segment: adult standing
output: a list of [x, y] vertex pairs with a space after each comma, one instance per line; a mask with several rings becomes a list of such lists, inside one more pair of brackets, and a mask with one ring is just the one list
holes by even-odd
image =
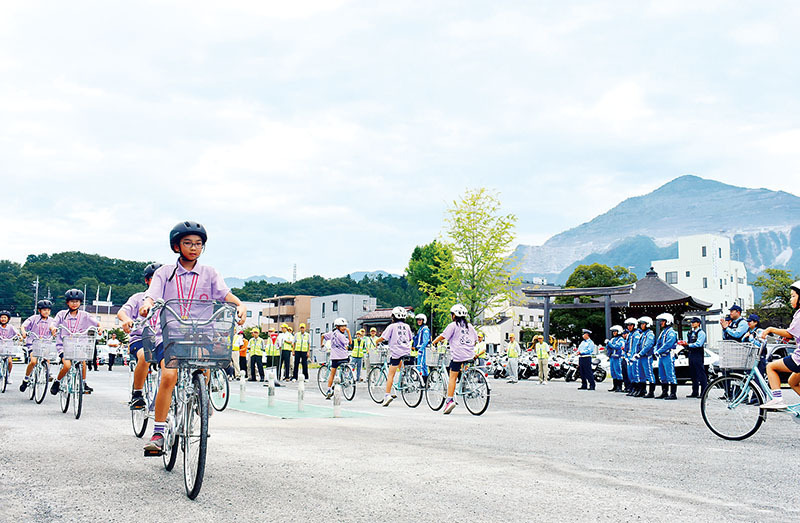
[[657, 399], [676, 400], [677, 384], [674, 365], [673, 352], [677, 344], [678, 338], [677, 333], [673, 327], [674, 319], [671, 313], [662, 313], [656, 317], [660, 324], [661, 332], [656, 343], [654, 353], [658, 358], [659, 379], [661, 383], [662, 393]]
[[763, 331], [760, 325], [760, 318], [757, 314], [751, 313], [747, 319], [748, 331], [742, 339], [743, 342], [753, 344], [759, 348], [759, 362], [758, 367], [763, 376], [766, 377], [766, 366], [767, 346], [768, 345], [761, 340], [761, 335]]
[[592, 333], [589, 329], [582, 329], [582, 336], [583, 340], [578, 347], [579, 359], [579, 368], [582, 384], [579, 390], [595, 390], [595, 382], [592, 369], [591, 360], [596, 351], [596, 346], [590, 337]]
[[266, 366], [268, 374], [270, 369], [275, 369], [274, 387], [280, 387], [278, 370], [280, 357], [280, 349], [277, 344], [277, 339], [278, 335], [276, 332], [274, 327], [269, 327], [267, 339], [265, 341]]
[[248, 345], [249, 341], [247, 337], [245, 336], [243, 331], [240, 331], [241, 341], [241, 345], [239, 349], [239, 364], [240, 372], [243, 373], [245, 380], [248, 376], [247, 368], [248, 370]]
[[536, 342], [534, 346], [538, 363], [538, 375], [540, 384], [544, 384], [548, 383], [549, 365], [548, 366], [550, 348], [549, 344], [544, 341], [544, 337], [541, 335], [536, 336]]
[[748, 326], [742, 317], [742, 308], [738, 305], [734, 304], [729, 310], [730, 319], [726, 318], [719, 321], [723, 329], [723, 339], [741, 342], [748, 330]]
[[283, 371], [283, 379], [288, 382], [290, 379], [290, 372], [291, 356], [294, 345], [294, 338], [288, 331], [288, 325], [284, 322], [280, 327], [281, 332], [278, 336], [276, 342], [277, 345], [280, 349], [280, 360], [278, 372], [278, 376], [280, 376]]
[[232, 352], [231, 356], [234, 379], [239, 379], [240, 373], [240, 350], [244, 342], [243, 339], [243, 334], [240, 330], [234, 337], [232, 343]]
[[427, 384], [427, 378], [429, 374], [429, 369], [426, 363], [426, 352], [431, 340], [431, 335], [430, 330], [427, 325], [427, 316], [424, 314], [417, 314], [415, 318], [417, 326], [417, 331], [414, 337], [412, 353], [417, 352], [416, 359], [416, 364], [420, 367], [423, 379], [423, 382]]
[[475, 346], [475, 355], [477, 359], [476, 364], [478, 366], [484, 366], [487, 356], [487, 345], [485, 341], [485, 337], [483, 331], [477, 331], [478, 340]]
[[121, 344], [117, 337], [116, 333], [110, 333], [111, 338], [107, 341], [108, 357], [108, 370], [111, 371]]
[[99, 360], [97, 347], [99, 343], [99, 339], [95, 337], [93, 353], [93, 357], [87, 362], [87, 366], [88, 370], [98, 371], [98, 362]]
[[637, 328], [637, 320], [634, 318], [629, 318], [625, 320], [625, 327], [627, 331], [626, 344], [625, 349], [628, 373], [631, 383], [627, 396], [638, 397], [644, 394], [644, 391], [638, 363], [635, 359], [636, 351], [641, 333]]
[[256, 325], [250, 332], [251, 338], [248, 345], [248, 353], [250, 360], [250, 376], [249, 381], [256, 381], [256, 370], [258, 370], [259, 379], [261, 382], [265, 381], [264, 375], [263, 360], [265, 342], [260, 336], [260, 328]]
[[623, 355], [625, 348], [625, 341], [622, 335], [623, 331], [622, 327], [618, 325], [613, 325], [610, 330], [613, 337], [606, 342], [606, 353], [609, 359], [610, 369], [614, 386], [607, 392], [623, 392], [623, 382], [622, 365]]
[[518, 379], [518, 367], [520, 351], [520, 347], [515, 338], [515, 334], [511, 333], [509, 336], [509, 340], [506, 348], [506, 352], [508, 359], [508, 363], [509, 383], [517, 383]]
[[294, 337], [293, 351], [294, 355], [293, 380], [297, 380], [299, 375], [299, 367], [302, 365], [303, 374], [306, 381], [309, 379], [308, 368], [308, 356], [310, 349], [310, 334], [306, 332], [306, 325], [302, 322], [299, 326], [299, 331]]
[[367, 373], [373, 364], [378, 364], [381, 362], [370, 362], [370, 353], [375, 351], [377, 347], [377, 342], [378, 338], [377, 333], [377, 328], [371, 327], [369, 332], [369, 336], [365, 336], [365, 352], [366, 350], [365, 359], [365, 368]]
[[[640, 334], [635, 358], [639, 364], [640, 377], [642, 381], [642, 394], [638, 397], [649, 398], [654, 398], [655, 386], [655, 376], [652, 367], [653, 352], [655, 344], [655, 335], [651, 329], [653, 324], [652, 319], [648, 316], [644, 316], [638, 319]], [[649, 389], [644, 396], [644, 381], [649, 385]]]
[[351, 362], [356, 372], [356, 381], [362, 381], [361, 375], [363, 363], [363, 359], [365, 355], [366, 346], [365, 329], [361, 329], [356, 332], [356, 336], [353, 340], [353, 347], [351, 353]]
[[700, 398], [707, 386], [707, 375], [704, 366], [705, 346], [707, 338], [706, 334], [701, 328], [701, 319], [698, 317], [692, 317], [690, 321], [691, 329], [687, 335], [686, 341], [680, 341], [679, 344], [686, 347], [688, 351], [689, 370], [692, 383], [692, 392], [686, 397], [691, 398]]

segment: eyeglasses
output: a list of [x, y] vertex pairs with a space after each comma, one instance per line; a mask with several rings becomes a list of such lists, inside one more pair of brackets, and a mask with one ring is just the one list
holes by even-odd
[[202, 241], [198, 242], [194, 242], [187, 240], [183, 240], [182, 242], [181, 240], [181, 245], [186, 248], [191, 248], [200, 249], [204, 246]]

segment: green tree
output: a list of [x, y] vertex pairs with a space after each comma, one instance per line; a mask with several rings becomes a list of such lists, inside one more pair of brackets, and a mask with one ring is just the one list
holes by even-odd
[[447, 212], [446, 244], [452, 255], [452, 260], [445, 260], [441, 255], [436, 260], [440, 263], [435, 272], [439, 284], [432, 288], [425, 288], [436, 311], [445, 312], [456, 302], [463, 303], [474, 322], [488, 306], [513, 299], [512, 287], [520, 282], [514, 275], [516, 268], [507, 266], [506, 257], [515, 238], [514, 229], [517, 219], [514, 214], [501, 214], [499, 197], [483, 188], [466, 191], [460, 200], [454, 202]]
[[415, 247], [406, 269], [406, 277], [410, 285], [414, 286], [425, 296], [421, 309], [429, 318], [429, 324], [432, 331], [436, 333], [441, 332], [450, 320], [449, 313], [437, 308], [438, 301], [435, 293], [437, 288], [445, 283], [442, 279], [443, 267], [452, 263], [452, 252], [447, 245], [435, 240], [427, 245]]
[[[605, 314], [603, 308], [597, 309], [576, 309], [554, 310], [551, 314], [551, 334], [560, 339], [570, 339], [574, 341], [579, 340], [583, 327], [592, 330], [596, 338], [598, 333], [605, 333]], [[636, 275], [624, 267], [616, 266], [612, 268], [605, 265], [595, 263], [591, 265], [579, 265], [570, 276], [565, 284], [565, 288], [610, 287], [629, 284], [637, 281]], [[556, 299], [556, 303], [572, 303], [572, 298], [565, 297]], [[591, 302], [591, 296], [580, 297], [580, 302], [585, 303]]]
[[791, 321], [793, 313], [790, 303], [790, 285], [799, 278], [785, 270], [768, 268], [752, 284], [762, 290], [761, 301], [751, 312], [758, 314], [764, 326], [787, 326]]

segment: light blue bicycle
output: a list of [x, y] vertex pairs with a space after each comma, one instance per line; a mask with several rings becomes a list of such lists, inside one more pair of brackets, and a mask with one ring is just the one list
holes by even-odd
[[[759, 407], [773, 398], [770, 387], [757, 368], [761, 347], [755, 344], [724, 341], [717, 346], [720, 358], [720, 367], [727, 371], [724, 375], [712, 381], [703, 393], [701, 401], [701, 411], [704, 422], [715, 435], [728, 440], [743, 440], [753, 435], [766, 420], [768, 411]], [[771, 411], [789, 414], [796, 422], [800, 423], [800, 403], [789, 406], [785, 411]]]

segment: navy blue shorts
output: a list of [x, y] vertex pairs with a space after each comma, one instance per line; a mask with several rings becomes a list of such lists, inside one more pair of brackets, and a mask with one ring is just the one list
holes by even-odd
[[800, 373], [800, 366], [793, 359], [791, 355], [789, 355], [782, 359], [784, 364], [791, 372], [796, 373]]
[[448, 369], [452, 372], [461, 372], [463, 365], [472, 361], [473, 360], [467, 360], [463, 361], [451, 361], [449, 367], [448, 365]]
[[351, 358], [347, 358], [343, 359], [332, 359], [331, 362], [331, 367], [332, 369], [336, 369], [343, 364], [349, 363], [350, 359]]
[[129, 352], [131, 359], [136, 359], [138, 350], [143, 348], [143, 342], [140, 340], [130, 343], [129, 348]]
[[[164, 357], [164, 353], [163, 342], [156, 346], [153, 352], [152, 359], [151, 363], [158, 363], [162, 361]], [[129, 352], [130, 352], [131, 359], [137, 359], [137, 353], [139, 349], [144, 349], [142, 341], [137, 341], [130, 344]], [[147, 352], [145, 349], [145, 358], [147, 361]]]
[[390, 358], [389, 363], [390, 366], [399, 366], [401, 361], [406, 365], [415, 365], [415, 358], [410, 356], [404, 356], [397, 358]]

